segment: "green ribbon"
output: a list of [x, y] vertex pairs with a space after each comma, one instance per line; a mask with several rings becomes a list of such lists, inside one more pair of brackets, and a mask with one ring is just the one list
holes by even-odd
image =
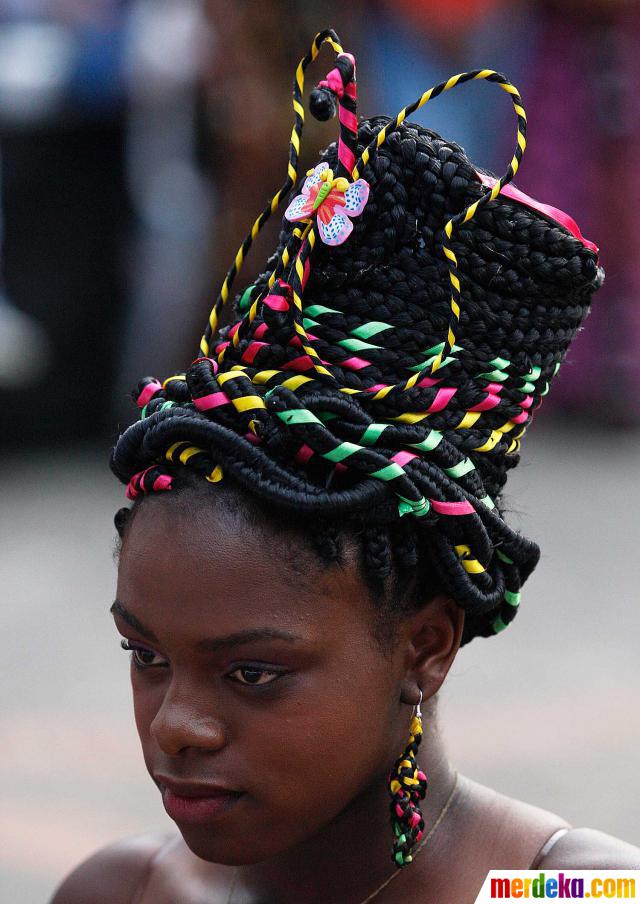
[[430, 507], [429, 501], [423, 497], [417, 501], [409, 499], [399, 494], [398, 495], [400, 501], [398, 504], [398, 509], [400, 517], [402, 517], [407, 514], [412, 514], [416, 517], [423, 517], [428, 514]]
[[350, 331], [351, 335], [361, 339], [367, 340], [372, 336], [387, 329], [395, 328], [391, 325], [380, 321], [370, 321], [354, 328]]
[[343, 340], [339, 340], [337, 344], [351, 351], [355, 352], [370, 349], [379, 349], [382, 347], [356, 338], [348, 338]]
[[503, 621], [501, 617], [497, 617], [493, 623], [492, 627], [496, 633], [498, 633], [506, 628], [507, 624]]
[[329, 313], [333, 313], [337, 314], [342, 313], [339, 311], [320, 304], [314, 304], [305, 309], [305, 313], [309, 316], [314, 317], [321, 314]]
[[248, 310], [251, 305], [252, 301], [252, 295], [253, 291], [256, 287], [255, 284], [247, 287], [242, 294], [240, 299], [238, 303], [238, 310], [242, 312]]
[[435, 430], [431, 430], [425, 439], [418, 443], [410, 443], [407, 445], [417, 449], [428, 452], [432, 451], [439, 445], [443, 438], [443, 435], [439, 432]]
[[463, 476], [473, 470], [475, 470], [475, 467], [473, 463], [469, 458], [465, 458], [464, 460], [449, 468], [444, 468], [445, 473], [452, 478], [457, 479]]
[[372, 473], [370, 476], [386, 481], [388, 481], [404, 474], [403, 469], [395, 462], [391, 462], [390, 464]]
[[[174, 406], [176, 403], [170, 400], [166, 400], [159, 406], [158, 411], [163, 411]], [[147, 411], [148, 405], [146, 405], [142, 408], [140, 416], [140, 420], [144, 420], [148, 415]]]
[[520, 603], [521, 595], [520, 591], [516, 592], [505, 590], [504, 597], [506, 601], [512, 606], [517, 607]]
[[305, 423], [321, 423], [321, 421], [310, 411], [306, 409], [294, 409], [281, 412], [277, 412], [277, 416], [287, 425]]
[[374, 445], [381, 434], [390, 424], [385, 424], [373, 423], [368, 425], [360, 438], [360, 443], [364, 445]]
[[344, 442], [330, 451], [325, 453], [321, 453], [323, 457], [333, 462], [339, 462], [350, 456], [356, 452], [362, 450], [361, 446], [348, 442]]

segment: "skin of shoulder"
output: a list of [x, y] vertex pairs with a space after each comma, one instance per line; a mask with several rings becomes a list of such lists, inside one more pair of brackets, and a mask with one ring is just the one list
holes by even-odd
[[640, 869], [640, 848], [608, 834], [591, 828], [573, 828], [567, 834], [560, 838], [539, 866], [554, 869], [591, 869], [595, 870], [618, 869]]
[[175, 835], [172, 831], [164, 833], [153, 833], [121, 839], [100, 849], [83, 861], [67, 876], [56, 890], [50, 904], [132, 904], [136, 891], [140, 885], [153, 858], [162, 847]]

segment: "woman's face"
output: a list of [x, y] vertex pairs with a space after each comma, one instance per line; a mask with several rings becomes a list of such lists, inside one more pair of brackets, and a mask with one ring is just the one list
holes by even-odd
[[276, 532], [238, 506], [202, 505], [202, 495], [186, 491], [178, 495], [163, 494], [144, 501], [129, 528], [121, 552], [114, 617], [119, 631], [139, 651], [132, 653], [131, 676], [136, 722], [147, 768], [160, 789], [163, 776], [176, 781], [215, 784], [236, 792], [229, 803], [198, 825], [173, 816], [190, 849], [203, 859], [221, 863], [259, 862], [291, 847], [332, 821], [370, 783], [382, 780], [405, 744], [411, 708], [400, 703], [400, 686], [406, 671], [406, 651], [401, 643], [384, 656], [372, 634], [373, 610], [357, 568], [355, 550], [348, 551], [344, 565], [325, 566], [290, 532]]

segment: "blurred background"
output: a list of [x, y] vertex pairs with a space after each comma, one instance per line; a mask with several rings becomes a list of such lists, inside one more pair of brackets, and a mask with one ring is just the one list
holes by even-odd
[[[3, 576], [0, 783], [0, 902], [45, 902], [64, 875], [89, 853], [117, 837], [171, 828], [139, 753], [129, 696], [128, 669], [108, 611], [115, 583], [112, 516], [123, 500], [123, 489], [108, 472], [108, 453], [119, 431], [136, 417], [129, 393], [141, 375], [168, 376], [190, 362], [224, 274], [259, 209], [283, 181], [291, 122], [289, 98], [293, 69], [317, 31], [331, 25], [357, 57], [361, 115], [393, 114], [430, 86], [461, 70], [488, 67], [504, 72], [520, 89], [529, 118], [528, 147], [516, 184], [527, 193], [567, 211], [600, 247], [607, 278], [524, 447], [523, 461], [508, 483], [513, 522], [543, 547], [543, 562], [526, 587], [522, 612], [506, 634], [465, 647], [441, 696], [441, 724], [455, 764], [473, 778], [561, 814], [577, 825], [592, 825], [640, 845], [637, 774], [640, 607], [632, 569], [638, 542], [640, 405], [640, 224], [636, 216], [640, 194], [640, 4], [634, 0], [446, 0], [352, 0], [350, 5], [324, 0], [0, 0], [0, 427], [5, 465], [1, 474], [0, 572]], [[436, 99], [413, 118], [461, 144], [472, 160], [500, 174], [510, 159], [516, 135], [512, 107], [499, 89], [476, 81]], [[335, 121], [321, 125], [308, 118], [301, 172], [335, 135]], [[235, 288], [249, 285], [274, 244], [276, 221], [261, 236]], [[307, 75], [309, 89], [332, 67], [327, 49]]]

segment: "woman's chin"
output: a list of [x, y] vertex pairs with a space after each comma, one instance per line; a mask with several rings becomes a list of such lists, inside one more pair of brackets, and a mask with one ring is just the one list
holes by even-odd
[[255, 834], [251, 833], [250, 840], [246, 837], [238, 839], [233, 837], [230, 833], [218, 834], [205, 826], [178, 826], [180, 832], [186, 845], [195, 856], [202, 860], [215, 864], [227, 866], [243, 866], [255, 864], [275, 856], [280, 852], [271, 848], [267, 850], [259, 844], [260, 840]]

